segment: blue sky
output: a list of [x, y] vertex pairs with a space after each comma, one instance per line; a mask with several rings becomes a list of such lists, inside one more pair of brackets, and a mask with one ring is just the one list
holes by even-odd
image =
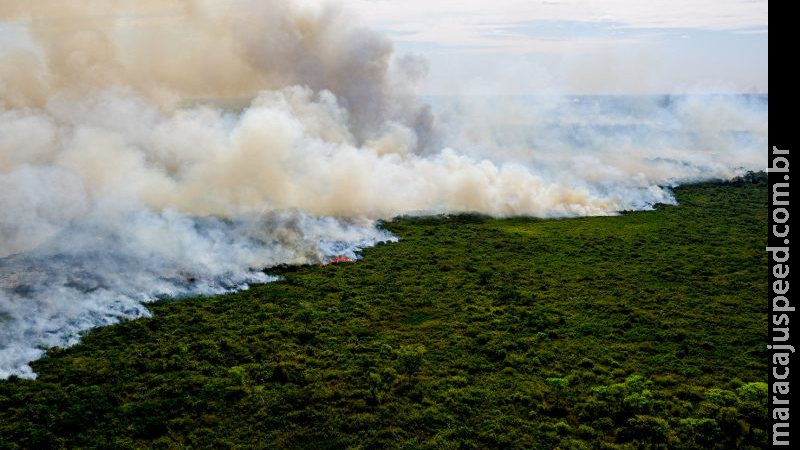
[[515, 94], [547, 92], [598, 93], [767, 92], [768, 9], [766, 0], [608, 0], [600, 1], [578, 0], [344, 0], [368, 24], [391, 35], [398, 51], [424, 55], [429, 62], [429, 75], [421, 87], [424, 93]]

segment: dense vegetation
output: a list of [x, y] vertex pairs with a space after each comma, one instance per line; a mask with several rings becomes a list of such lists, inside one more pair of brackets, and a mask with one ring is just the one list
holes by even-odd
[[153, 317], [92, 331], [74, 348], [53, 350], [34, 365], [39, 380], [11, 379], [0, 383], [0, 448], [136, 448], [564, 448], [761, 448], [766, 446], [766, 262], [767, 190], [763, 173], [734, 182], [686, 186], [675, 190], [681, 206], [659, 206], [655, 212], [630, 212], [619, 216], [558, 220], [513, 219], [497, 220], [474, 216], [405, 218], [384, 224], [402, 241], [369, 249], [358, 263], [276, 270], [285, 280], [231, 295], [166, 301], [152, 305]]

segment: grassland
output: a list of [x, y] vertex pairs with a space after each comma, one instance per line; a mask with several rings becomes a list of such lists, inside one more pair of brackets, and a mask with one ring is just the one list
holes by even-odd
[[762, 173], [732, 183], [700, 184], [675, 189], [680, 206], [659, 206], [656, 211], [625, 213], [619, 216], [556, 220], [516, 219], [498, 220], [475, 216], [404, 218], [383, 225], [402, 240], [368, 249], [358, 263], [273, 270], [285, 280], [230, 295], [153, 303], [153, 317], [91, 331], [75, 348], [50, 350], [48, 357], [34, 363], [39, 379], [0, 381], [0, 448], [542, 448], [766, 448], [766, 267], [767, 187]]

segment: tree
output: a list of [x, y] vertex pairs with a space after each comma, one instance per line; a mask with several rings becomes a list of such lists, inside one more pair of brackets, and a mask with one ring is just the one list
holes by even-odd
[[423, 363], [426, 350], [425, 346], [418, 344], [402, 346], [397, 351], [398, 362], [400, 370], [408, 375], [409, 379], [417, 372], [420, 370]]
[[554, 388], [555, 394], [555, 408], [560, 410], [561, 404], [561, 399], [565, 390], [569, 384], [569, 380], [566, 378], [554, 377], [545, 379], [547, 383]]
[[631, 439], [652, 444], [662, 444], [667, 442], [670, 428], [666, 420], [661, 418], [647, 415], [637, 415], [627, 421], [627, 433]]

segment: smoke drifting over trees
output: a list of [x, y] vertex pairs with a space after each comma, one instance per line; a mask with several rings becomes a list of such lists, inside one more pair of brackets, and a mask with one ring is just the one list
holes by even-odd
[[31, 44], [6, 52], [0, 61], [0, 274], [0, 375], [33, 375], [26, 364], [48, 346], [72, 344], [81, 330], [147, 313], [140, 303], [162, 296], [219, 292], [268, 279], [257, 270], [273, 264], [314, 262], [333, 254], [352, 255], [356, 249], [391, 237], [374, 228], [374, 221], [401, 214], [473, 211], [499, 216], [530, 215], [545, 217], [610, 214], [674, 201], [669, 191], [659, 187], [686, 180], [727, 177], [764, 166], [762, 150], [767, 133], [764, 99], [725, 97], [590, 99], [577, 103], [553, 96], [538, 100], [480, 100], [445, 103], [432, 108], [414, 94], [414, 83], [425, 74], [425, 62], [414, 56], [393, 54], [391, 41], [367, 28], [336, 4], [312, 5], [301, 2], [263, 1], [239, 5], [190, 0], [53, 2], [4, 1], [0, 6], [0, 20], [25, 26]]

